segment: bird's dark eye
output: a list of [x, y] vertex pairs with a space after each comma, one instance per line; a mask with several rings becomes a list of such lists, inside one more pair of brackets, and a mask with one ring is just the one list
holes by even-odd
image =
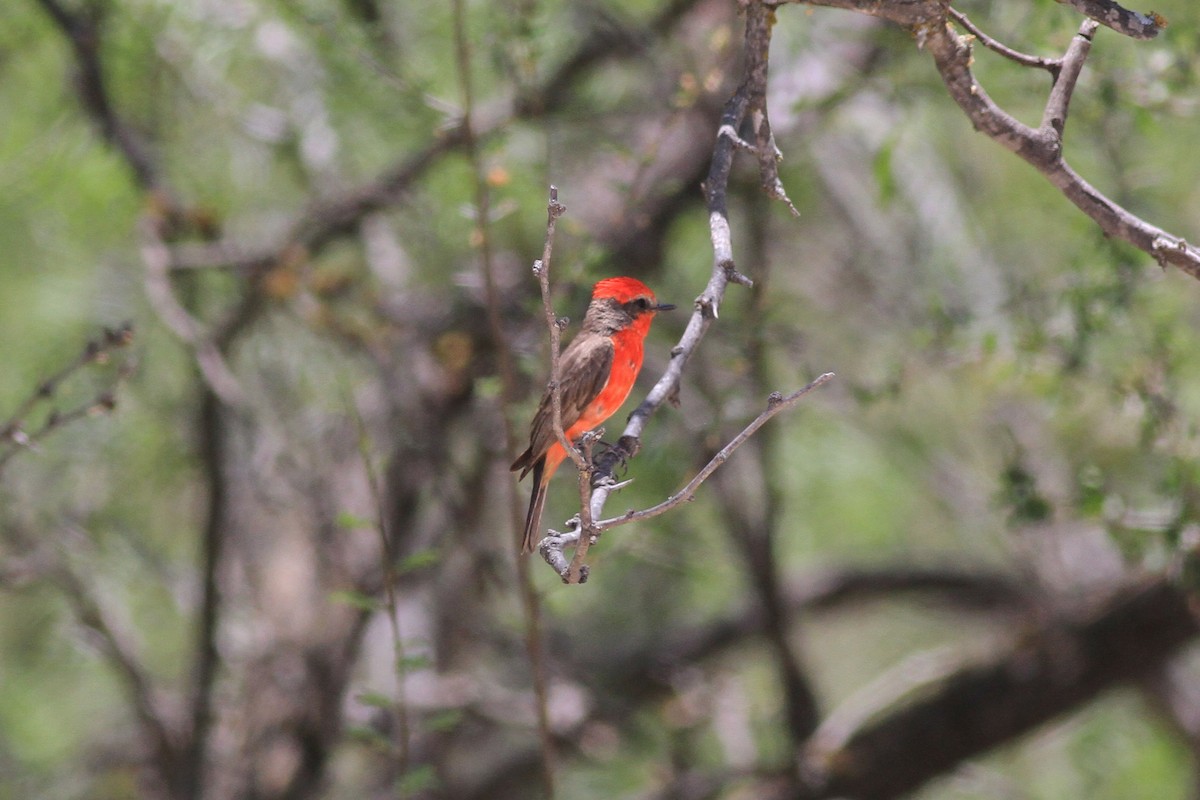
[[634, 308], [640, 311], [644, 311], [648, 309], [650, 304], [648, 299], [644, 297], [637, 297], [632, 303]]

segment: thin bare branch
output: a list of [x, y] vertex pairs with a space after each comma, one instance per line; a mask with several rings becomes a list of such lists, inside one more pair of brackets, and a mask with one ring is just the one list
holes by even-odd
[[1057, 76], [1062, 64], [1062, 58], [1047, 58], [1025, 54], [1009, 47], [988, 35], [977, 26], [963, 13], [953, 8], [948, 8], [948, 15], [964, 27], [986, 47], [1002, 56], [1024, 66], [1048, 70], [1053, 76]]
[[746, 8], [745, 53], [746, 61], [744, 86], [746, 87], [751, 126], [755, 134], [754, 152], [758, 161], [761, 186], [769, 196], [785, 203], [794, 216], [800, 216], [798, 211], [788, 196], [779, 176], [778, 165], [782, 158], [782, 154], [776, 145], [770, 124], [766, 96], [769, 67], [769, 53], [771, 34], [775, 21], [774, 11], [763, 3], [750, 3]]
[[[595, 522], [597, 505], [596, 495], [600, 492], [593, 493], [592, 488], [594, 484], [591, 480], [590, 470], [580, 470], [578, 474], [578, 487], [581, 503], [575, 532], [577, 537], [572, 558], [562, 579], [567, 583], [586, 583], [590, 569], [583, 563], [590, 547], [598, 538], [600, 531]], [[583, 434], [580, 440], [581, 454], [587, 463], [592, 463], [593, 444], [602, 436], [603, 428]]]
[[38, 426], [31, 430], [27, 430], [27, 418], [40, 404], [52, 402], [62, 383], [89, 365], [107, 363], [115, 349], [126, 347], [133, 339], [133, 328], [129, 322], [115, 329], [106, 329], [101, 336], [89, 341], [75, 360], [48, 378], [40, 382], [33, 392], [23, 401], [8, 419], [0, 423], [0, 471], [18, 452], [35, 447], [37, 443], [55, 431], [81, 418], [109, 413], [116, 407], [116, 385], [127, 376], [131, 368], [128, 362], [118, 370], [110, 385], [100, 390], [88, 400], [66, 411], [52, 410]]
[[767, 408], [761, 413], [715, 455], [685, 487], [666, 500], [650, 508], [639, 511], [630, 511], [623, 515], [596, 522], [596, 528], [603, 531], [629, 523], [653, 518], [693, 499], [701, 484], [732, 456], [734, 452], [768, 421], [778, 414], [795, 406], [812, 390], [827, 383], [835, 377], [834, 373], [824, 373], [800, 389], [785, 397], [776, 392], [769, 398]]
[[554, 311], [549, 284], [549, 274], [557, 219], [566, 212], [566, 207], [558, 202], [558, 191], [556, 186], [550, 185], [547, 209], [547, 224], [542, 257], [534, 262], [532, 270], [539, 283], [546, 322], [550, 337], [551, 376], [548, 386], [551, 392], [553, 429], [559, 442], [578, 469], [582, 471], [587, 469], [587, 463], [572, 442], [566, 437], [562, 423], [560, 358], [561, 352], [561, 333], [568, 321], [564, 318], [559, 318]]
[[971, 56], [969, 43], [943, 26], [931, 26], [927, 31], [926, 44], [949, 92], [977, 128], [1034, 166], [1073, 203], [1096, 222], [1107, 235], [1129, 242], [1153, 257], [1162, 265], [1173, 264], [1194, 277], [1200, 278], [1200, 249], [1136, 216], [1107, 197], [1078, 175], [1063, 159], [1061, 133], [1065, 126], [1067, 106], [1076, 79], [1089, 50], [1094, 23], [1086, 20], [1068, 49], [1060, 75], [1048, 101], [1043, 124], [1036, 130], [1021, 123], [999, 107], [987, 94], [971, 72]]
[[769, 0], [773, 8], [791, 2], [853, 10], [890, 20], [913, 31], [918, 45], [929, 51], [950, 94], [975, 127], [1034, 166], [1075, 205], [1098, 224], [1107, 236], [1129, 242], [1154, 258], [1161, 266], [1173, 265], [1200, 280], [1200, 250], [1182, 238], [1145, 221], [1108, 198], [1071, 169], [1062, 156], [1061, 126], [1065, 125], [1067, 105], [1095, 29], [1094, 21], [1136, 38], [1150, 38], [1167, 23], [1161, 16], [1128, 11], [1108, 0], [1066, 0], [1088, 15], [1063, 60], [1062, 71], [1075, 70], [1065, 82], [1060, 73], [1047, 105], [1044, 123], [1036, 129], [1019, 122], [991, 99], [972, 73], [971, 37], [957, 35], [947, 23], [949, 16], [963, 23], [964, 17], [951, 11], [942, 0], [918, 0], [902, 3], [881, 3], [876, 0]]

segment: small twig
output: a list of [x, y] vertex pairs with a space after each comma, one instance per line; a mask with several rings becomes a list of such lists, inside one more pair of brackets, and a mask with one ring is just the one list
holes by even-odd
[[[566, 558], [565, 553], [566, 548], [576, 546], [581, 537], [577, 526], [575, 529], [560, 533], [552, 530], [550, 534], [542, 539], [538, 546], [538, 552], [550, 567], [563, 579], [564, 583], [569, 583], [568, 577], [571, 569], [570, 561]], [[580, 583], [584, 576], [580, 575]]]
[[1025, 54], [1010, 48], [987, 34], [978, 27], [963, 13], [953, 8], [948, 8], [948, 15], [958, 22], [980, 41], [984, 46], [1004, 57], [1024, 66], [1046, 70], [1056, 77], [1062, 65], [1062, 58], [1047, 58]]
[[769, 51], [772, 29], [775, 23], [774, 10], [760, 2], [749, 3], [746, 10], [745, 49], [746, 64], [745, 71], [750, 121], [755, 134], [755, 152], [759, 167], [761, 186], [769, 196], [786, 204], [793, 216], [799, 217], [799, 212], [788, 196], [780, 178], [778, 168], [782, 155], [775, 142], [769, 119], [766, 94], [769, 65]]
[[[601, 531], [595, 524], [593, 510], [596, 495], [593, 491], [590, 470], [581, 469], [578, 473], [578, 485], [581, 501], [580, 506], [579, 523], [576, 529], [579, 537], [576, 544], [572, 559], [562, 580], [567, 583], [585, 583], [588, 576], [588, 571], [584, 563], [590, 545], [594, 543]], [[603, 428], [585, 433], [580, 439], [581, 456], [588, 465], [592, 462], [592, 452], [594, 443], [603, 435]]]
[[718, 130], [717, 137], [724, 137], [729, 139], [737, 149], [752, 153], [757, 155], [757, 149], [755, 145], [742, 139], [731, 125], [723, 124]]
[[[685, 487], [666, 500], [650, 508], [639, 511], [630, 511], [623, 515], [595, 522], [596, 529], [601, 532], [625, 524], [653, 518], [693, 499], [700, 485], [706, 480], [747, 440], [768, 421], [776, 415], [795, 406], [809, 392], [833, 379], [836, 375], [831, 372], [823, 374], [797, 391], [785, 397], [775, 393], [769, 398], [767, 408], [716, 454], [710, 460]], [[608, 491], [602, 486], [596, 493]]]
[[39, 427], [25, 431], [26, 419], [40, 403], [53, 399], [61, 384], [78, 371], [92, 364], [106, 364], [114, 350], [128, 345], [133, 339], [132, 324], [126, 323], [117, 328], [105, 330], [101, 336], [88, 342], [76, 359], [50, 377], [42, 381], [9, 418], [0, 424], [0, 463], [0, 473], [11, 458], [24, 449], [30, 449], [54, 431], [84, 417], [110, 413], [116, 406], [115, 388], [117, 384], [130, 373], [130, 364], [123, 364], [117, 373], [112, 385], [97, 392], [92, 398], [66, 411], [52, 410]]
[[54, 374], [41, 382], [35, 390], [4, 423], [0, 423], [0, 439], [10, 436], [22, 426], [24, 419], [38, 403], [53, 396], [62, 382], [79, 369], [93, 363], [105, 363], [113, 350], [127, 345], [133, 341], [133, 324], [126, 322], [117, 328], [105, 330], [101, 337], [88, 341], [77, 358]]
[[567, 321], [557, 317], [552, 304], [549, 283], [549, 273], [557, 219], [566, 212], [566, 207], [558, 202], [558, 191], [556, 186], [550, 185], [549, 192], [547, 226], [542, 257], [533, 264], [532, 270], [539, 283], [547, 326], [549, 330], [551, 349], [551, 375], [548, 388], [551, 392], [553, 429], [558, 440], [579, 470], [587, 470], [587, 465], [573, 443], [566, 437], [562, 423], [560, 359], [561, 349], [561, 332]]

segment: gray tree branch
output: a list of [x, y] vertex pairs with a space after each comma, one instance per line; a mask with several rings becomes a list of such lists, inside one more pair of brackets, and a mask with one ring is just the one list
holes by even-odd
[[[974, 127], [1030, 163], [1109, 236], [1133, 244], [1165, 267], [1169, 263], [1200, 280], [1200, 250], [1183, 239], [1138, 217], [1103, 194], [1072, 169], [1063, 157], [1063, 134], [1070, 97], [1091, 44], [1097, 22], [1134, 38], [1150, 38], [1167, 23], [1159, 15], [1131, 12], [1108, 0], [1070, 0], [1070, 4], [1088, 15], [1061, 62], [1025, 63], [1057, 72], [1041, 125], [1036, 129], [1019, 122], [990, 98], [971, 70], [973, 58], [970, 37], [957, 35], [948, 21], [952, 16], [962, 22], [962, 15], [952, 11], [944, 0], [912, 0], [908, 2], [876, 2], [872, 0], [793, 0], [811, 5], [849, 9], [890, 20], [914, 31], [918, 45], [929, 51], [950, 95], [969, 118]], [[1006, 57], [1025, 62], [1032, 60], [1004, 47]], [[977, 36], [978, 28], [967, 26]], [[988, 46], [996, 49], [994, 39]]]

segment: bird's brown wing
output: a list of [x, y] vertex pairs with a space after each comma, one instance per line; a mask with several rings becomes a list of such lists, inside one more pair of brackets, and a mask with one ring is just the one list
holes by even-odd
[[[561, 419], [564, 432], [577, 422], [587, 406], [600, 392], [608, 381], [614, 356], [613, 344], [607, 337], [577, 336], [562, 354], [560, 361], [561, 389]], [[512, 465], [513, 470], [522, 469], [522, 478], [557, 439], [553, 426], [552, 394], [547, 390], [531, 423], [530, 446]]]

